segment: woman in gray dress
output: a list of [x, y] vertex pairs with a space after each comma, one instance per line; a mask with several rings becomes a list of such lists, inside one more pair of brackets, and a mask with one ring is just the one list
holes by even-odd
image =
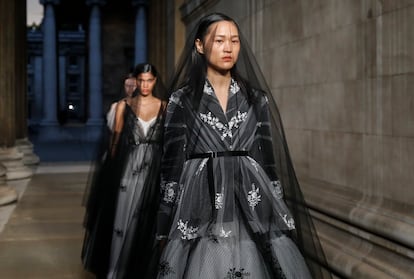
[[277, 108], [256, 64], [234, 20], [223, 14], [215, 13], [202, 18], [189, 38], [171, 88], [172, 92], [167, 108], [164, 131], [164, 151], [161, 169], [161, 199], [158, 220], [157, 238], [163, 251], [159, 263], [158, 278], [197, 278], [206, 279], [255, 278], [259, 279], [276, 278], [329, 278], [328, 274], [323, 274], [321, 266], [326, 262], [302, 196], [292, 165]]
[[166, 105], [162, 83], [154, 66], [147, 63], [136, 65], [134, 72], [137, 83], [137, 88], [132, 97], [121, 100], [117, 104], [108, 158], [97, 181], [100, 189], [98, 201], [91, 211], [95, 213], [88, 226], [84, 244], [83, 256], [85, 267], [96, 274], [98, 278], [142, 278], [147, 270], [155, 233], [155, 220], [159, 197], [159, 171], [162, 146], [162, 133], [164, 110]]

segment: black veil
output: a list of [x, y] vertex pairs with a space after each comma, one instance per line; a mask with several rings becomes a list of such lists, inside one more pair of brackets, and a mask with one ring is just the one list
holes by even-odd
[[[235, 23], [239, 29], [240, 43], [241, 47], [236, 66], [231, 70], [232, 76], [239, 84], [243, 93], [246, 94], [251, 105], [256, 106], [254, 90], [264, 92], [268, 100], [271, 122], [271, 141], [273, 154], [255, 154], [255, 158], [259, 158], [272, 168], [266, 171], [273, 174], [282, 184], [285, 201], [294, 218], [296, 230], [290, 235], [302, 253], [312, 274], [313, 278], [331, 278], [330, 273], [326, 270], [327, 262], [308, 208], [304, 199], [291, 159], [279, 110], [273, 95], [248, 44], [236, 22]], [[176, 72], [169, 85], [169, 93], [174, 92], [181, 88], [188, 87], [192, 89], [187, 91], [192, 101], [194, 110], [198, 110], [206, 75], [206, 63], [197, 53], [194, 43], [197, 38], [202, 38], [204, 34], [198, 34], [204, 28], [198, 23], [189, 35], [176, 68]], [[216, 13], [209, 16], [214, 21], [221, 17], [233, 22], [235, 21], [222, 14]], [[198, 127], [188, 127], [189, 131]], [[191, 145], [188, 151], [191, 155]], [[211, 24], [209, 22], [203, 24]]]

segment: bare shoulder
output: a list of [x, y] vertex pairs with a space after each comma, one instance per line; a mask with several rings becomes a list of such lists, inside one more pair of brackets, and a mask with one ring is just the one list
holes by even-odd
[[125, 99], [121, 99], [123, 100], [119, 100], [116, 104], [116, 107], [117, 111], [123, 111], [125, 108], [127, 104], [127, 100]]

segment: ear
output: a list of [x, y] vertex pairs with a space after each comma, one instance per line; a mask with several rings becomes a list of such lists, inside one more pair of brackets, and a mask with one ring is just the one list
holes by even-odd
[[195, 46], [198, 53], [203, 54], [204, 54], [204, 49], [202, 41], [200, 39], [196, 39], [195, 42]]

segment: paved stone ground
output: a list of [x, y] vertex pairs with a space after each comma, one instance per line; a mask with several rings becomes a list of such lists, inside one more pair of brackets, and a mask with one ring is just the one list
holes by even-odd
[[28, 137], [33, 145], [35, 154], [39, 157], [41, 162], [74, 162], [95, 160], [97, 156], [100, 145], [108, 134], [101, 134], [100, 138], [93, 141], [91, 139], [86, 141], [87, 135], [87, 131], [84, 126], [70, 125], [66, 127], [60, 127], [63, 135], [58, 138], [60, 139], [46, 141], [43, 139], [36, 128], [30, 128], [28, 132]]
[[34, 139], [32, 142], [34, 146], [34, 153], [39, 157], [41, 162], [79, 162], [95, 160], [97, 158], [98, 148], [99, 144], [94, 142], [71, 141], [49, 142], [38, 142]]
[[30, 179], [15, 181], [8, 184], [15, 186], [19, 193], [20, 198], [18, 202], [8, 206], [9, 208], [0, 207], [0, 219], [5, 223], [0, 235], [0, 279], [36, 279], [47, 279], [67, 278], [86, 279], [94, 277], [83, 270], [80, 257], [83, 238], [83, 230], [82, 223], [84, 212], [82, 200], [88, 177], [90, 162], [77, 163], [59, 163], [41, 164], [37, 167], [35, 175]]

